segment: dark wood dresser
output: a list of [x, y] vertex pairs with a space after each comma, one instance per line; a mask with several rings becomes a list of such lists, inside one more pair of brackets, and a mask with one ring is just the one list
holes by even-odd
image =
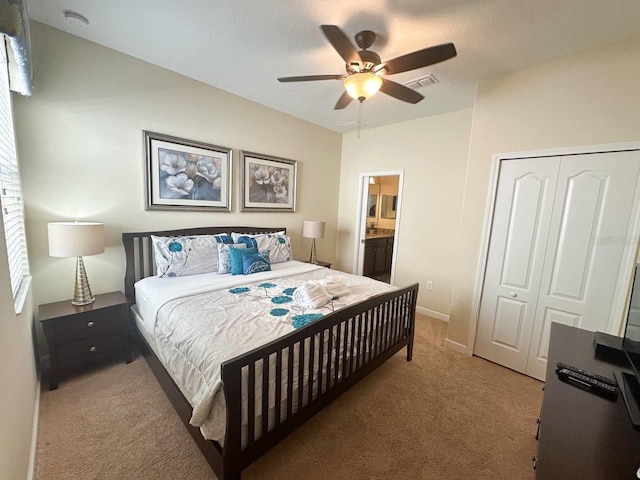
[[50, 352], [49, 390], [57, 389], [60, 378], [71, 374], [87, 366], [122, 355], [126, 363], [131, 363], [131, 354], [128, 338], [128, 314], [129, 302], [121, 292], [113, 292], [96, 296], [94, 303], [82, 306], [73, 306], [70, 300], [40, 305], [38, 318], [42, 325]]
[[637, 474], [640, 466], [640, 431], [633, 429], [621, 393], [615, 402], [608, 400], [560, 381], [555, 373], [556, 362], [562, 362], [612, 379], [614, 370], [629, 370], [597, 358], [595, 352], [594, 333], [576, 328], [554, 323], [551, 327], [551, 332], [546, 379], [541, 418], [536, 475], [537, 480], [631, 480], [640, 478]]

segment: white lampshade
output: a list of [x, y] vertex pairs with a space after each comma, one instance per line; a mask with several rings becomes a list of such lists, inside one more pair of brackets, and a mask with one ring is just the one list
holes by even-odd
[[326, 223], [323, 221], [314, 221], [304, 221], [303, 228], [303, 237], [316, 239], [320, 238], [324, 238], [325, 228]]
[[383, 83], [381, 78], [377, 75], [371, 72], [354, 73], [343, 80], [345, 88], [351, 97], [362, 102], [375, 94], [379, 90]]
[[85, 222], [56, 222], [48, 224], [49, 255], [55, 257], [73, 257], [94, 255], [99, 254], [104, 252], [104, 225], [101, 223]]

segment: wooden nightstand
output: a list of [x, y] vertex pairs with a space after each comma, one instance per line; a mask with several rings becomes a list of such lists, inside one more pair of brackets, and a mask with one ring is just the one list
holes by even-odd
[[[325, 267], [330, 269], [332, 265], [332, 263], [322, 261], [318, 260], [317, 265], [320, 266]], [[307, 263], [311, 263], [308, 261], [304, 262]]]
[[128, 337], [128, 314], [129, 302], [121, 292], [112, 292], [95, 296], [95, 303], [83, 306], [73, 306], [69, 300], [39, 306], [39, 320], [42, 324], [50, 353], [49, 390], [57, 389], [59, 378], [77, 371], [84, 367], [122, 354], [125, 362], [129, 364], [132, 360]]

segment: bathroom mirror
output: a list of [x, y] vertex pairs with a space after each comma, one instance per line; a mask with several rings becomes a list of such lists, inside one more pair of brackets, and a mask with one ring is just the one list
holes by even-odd
[[383, 194], [381, 200], [381, 210], [380, 214], [381, 218], [390, 219], [395, 219], [396, 217], [397, 195], [387, 195]]
[[367, 216], [375, 218], [377, 213], [376, 214], [377, 202], [377, 195], [375, 194], [370, 194], [372, 193], [368, 194], [367, 213], [368, 211]]

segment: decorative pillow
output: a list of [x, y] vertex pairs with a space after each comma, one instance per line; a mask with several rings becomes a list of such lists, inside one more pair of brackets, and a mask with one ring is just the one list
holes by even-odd
[[214, 237], [218, 243], [230, 244], [234, 243], [233, 239], [230, 235], [224, 234], [220, 235], [215, 235]]
[[243, 262], [242, 257], [246, 254], [257, 254], [258, 250], [255, 248], [235, 248], [231, 247], [230, 250], [230, 271], [232, 275], [243, 275]]
[[245, 244], [249, 247], [254, 247], [261, 251], [266, 250], [270, 250], [270, 262], [273, 264], [291, 261], [293, 258], [291, 251], [291, 244], [290, 239], [287, 235], [273, 234], [247, 235], [232, 233], [232, 237], [237, 244]]
[[242, 255], [243, 269], [243, 274], [248, 275], [260, 272], [267, 271], [271, 271], [271, 265], [269, 259], [269, 251], [264, 251], [266, 252], [254, 253], [252, 254], [246, 253]]
[[217, 243], [218, 261], [218, 273], [221, 274], [230, 273], [231, 269], [230, 251], [234, 249], [245, 249], [247, 245], [243, 244], [235, 244]]
[[231, 235], [235, 243], [238, 243], [238, 238], [242, 236], [251, 238], [260, 237], [266, 235], [285, 235], [285, 231], [283, 230], [284, 231], [280, 231], [267, 234], [259, 233], [261, 234], [251, 234], [232, 232]]
[[[214, 272], [218, 271], [218, 259], [217, 246], [219, 242], [218, 238], [223, 236], [202, 235], [171, 237], [161, 237], [151, 235], [153, 245], [157, 277], [174, 277]], [[231, 238], [225, 235], [224, 237]]]

